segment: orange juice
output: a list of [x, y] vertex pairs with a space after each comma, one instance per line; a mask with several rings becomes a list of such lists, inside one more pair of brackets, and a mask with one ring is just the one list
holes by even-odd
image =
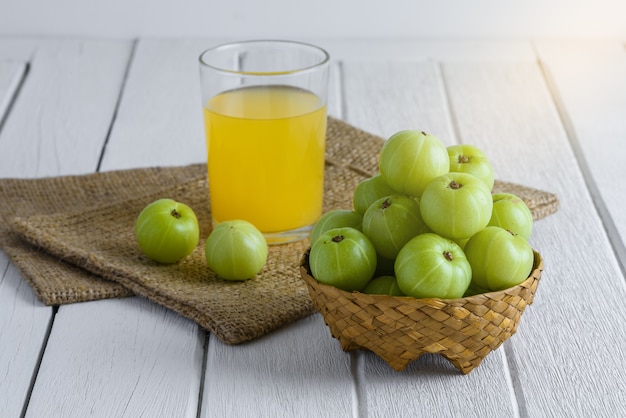
[[326, 107], [317, 96], [305, 90], [284, 86], [259, 86], [231, 90], [214, 97], [205, 105], [204, 114], [208, 155], [208, 169], [212, 217], [218, 222], [235, 219], [243, 219], [252, 223], [263, 233], [278, 233], [297, 229], [312, 225], [321, 214], [322, 206], [326, 121]]

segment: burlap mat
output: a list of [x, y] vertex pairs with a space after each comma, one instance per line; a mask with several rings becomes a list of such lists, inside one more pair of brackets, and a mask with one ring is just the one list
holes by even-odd
[[[227, 343], [236, 344], [256, 338], [287, 323], [311, 314], [314, 310], [306, 287], [299, 275], [299, 260], [309, 245], [307, 241], [271, 247], [267, 265], [256, 278], [243, 282], [220, 281], [205, 265], [203, 243], [211, 228], [205, 167], [202, 163], [183, 167], [140, 169], [41, 179], [0, 179], [0, 244], [44, 303], [53, 305], [137, 294], [148, 298], [192, 319]], [[135, 244], [133, 229], [137, 214], [147, 204], [160, 197], [168, 197], [188, 203], [197, 213], [201, 226], [201, 244], [191, 256], [178, 264], [166, 266], [152, 262], [144, 257]], [[384, 140], [329, 117], [324, 210], [351, 207], [352, 191], [361, 180], [376, 172], [378, 154]], [[494, 190], [515, 193], [526, 201], [537, 220], [557, 210], [559, 201], [553, 194], [497, 180]]]

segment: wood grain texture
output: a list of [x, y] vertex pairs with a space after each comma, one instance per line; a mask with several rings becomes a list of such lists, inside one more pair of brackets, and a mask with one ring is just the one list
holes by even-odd
[[137, 43], [119, 111], [112, 132], [112, 140], [107, 145], [102, 167], [107, 170], [134, 167], [180, 165], [207, 161], [200, 85], [198, 57], [202, 51], [215, 43], [215, 41], [174, 41], [142, 40]]
[[[22, 412], [23, 406], [29, 394], [30, 384], [36, 372], [39, 355], [43, 345], [52, 311], [36, 301], [32, 291], [21, 278], [4, 253], [0, 251], [0, 342], [0, 377], [0, 393], [4, 393], [0, 400], [0, 411], [11, 416], [17, 416]], [[11, 60], [6, 51], [0, 51], [5, 53], [0, 55], [0, 129], [7, 115], [9, 108], [25, 70], [25, 63]], [[9, 153], [3, 152], [0, 144], [0, 165], [6, 163], [10, 157]]]
[[[52, 316], [52, 308], [45, 306], [37, 300], [32, 289], [28, 286], [14, 266], [10, 264], [5, 254], [0, 251], [0, 377], [0, 394], [0, 411], [7, 416], [19, 416], [30, 393], [31, 383], [36, 376], [40, 353], [42, 352]], [[26, 65], [24, 61], [16, 60], [19, 48], [10, 46], [9, 42], [4, 42], [0, 51], [0, 123], [0, 129], [8, 117], [9, 106], [18, 91], [18, 87], [24, 77]], [[0, 130], [0, 168], [11, 163], [13, 156], [6, 145], [7, 141]], [[27, 176], [27, 172], [16, 173]]]
[[328, 417], [351, 416], [353, 387], [350, 369], [349, 355], [342, 351], [324, 324], [321, 315], [317, 314], [291, 324], [255, 341], [235, 347], [224, 345], [215, 338], [211, 338], [207, 355], [207, 366], [202, 405], [201, 417], [240, 417], [244, 416], [267, 417]]
[[[526, 42], [322, 42], [333, 56], [329, 113], [384, 138], [401, 129], [424, 129], [440, 137], [446, 145], [464, 142], [480, 146], [492, 160], [497, 178], [557, 193], [562, 205], [557, 213], [536, 223], [531, 242], [545, 259], [546, 268], [534, 302], [525, 312], [517, 333], [466, 377], [439, 356], [423, 356], [399, 374], [370, 352], [343, 353], [318, 314], [296, 322], [251, 343], [232, 348], [206, 335], [196, 324], [144, 299], [134, 298], [61, 306], [57, 314], [40, 304], [12, 265], [0, 255], [0, 415], [19, 416], [29, 395], [31, 378], [35, 380], [26, 416], [200, 416], [364, 416], [553, 417], [626, 416], [622, 382], [626, 379], [626, 320], [624, 275], [615, 256], [615, 239], [624, 240], [623, 196], [609, 196], [612, 178], [623, 171], [618, 163], [624, 136], [624, 45], [604, 42], [586, 45], [537, 42], [536, 51]], [[217, 40], [82, 41], [78, 40], [0, 39], [0, 104], [15, 92], [16, 80], [25, 77], [0, 134], [0, 176], [32, 177], [94, 171], [104, 149], [101, 170], [202, 161], [206, 158], [196, 59], [198, 52]], [[40, 367], [37, 360], [51, 328]], [[601, 197], [605, 213], [593, 201]], [[584, 63], [591, 56], [597, 63]]]
[[13, 265], [9, 264], [5, 254], [0, 251], [0, 394], [0, 410], [3, 416], [11, 417], [20, 415], [30, 393], [30, 386], [36, 375], [40, 354], [43, 349], [52, 316], [52, 308], [44, 305], [37, 300], [33, 291], [22, 278], [20, 274]]
[[343, 64], [344, 100], [346, 104], [344, 114], [345, 120], [360, 128], [386, 139], [397, 131], [408, 129], [420, 129], [435, 135], [448, 145], [454, 142], [454, 135], [448, 113], [446, 100], [437, 65], [433, 61], [413, 62], [395, 61], [391, 64], [384, 62], [354, 62], [347, 59]]
[[[123, 299], [63, 306], [59, 308], [27, 411], [28, 416], [52, 415], [57, 416], [156, 416], [164, 413], [169, 416], [195, 416], [197, 408], [204, 337], [195, 324], [161, 307], [141, 299]], [[60, 42], [44, 41], [37, 47], [31, 71], [0, 139], [21, 135], [19, 148], [9, 148], [17, 162], [13, 168], [28, 166], [33, 170], [21, 170], [24, 176], [38, 176], [95, 170], [112, 121], [123, 85], [131, 50], [130, 42]], [[33, 108], [39, 116], [38, 124], [31, 123]], [[137, 152], [134, 157], [138, 165], [144, 156]], [[115, 144], [116, 136], [112, 135], [108, 140]]]
[[176, 315], [142, 298], [125, 298], [66, 305], [57, 314], [26, 416], [31, 417], [53, 416], [140, 417], [191, 417], [196, 415], [200, 377], [200, 368], [204, 335], [193, 322]]
[[536, 223], [530, 243], [544, 256], [546, 269], [533, 305], [528, 308], [518, 330], [506, 348], [521, 415], [540, 416], [549, 410], [553, 416], [623, 416], [626, 412], [626, 404], [619, 388], [626, 377], [624, 367], [626, 356], [622, 348], [626, 336], [623, 279], [602, 225], [591, 199], [542, 74], [536, 63], [445, 63], [443, 71], [461, 141], [474, 143], [490, 157], [497, 177], [553, 192], [558, 195], [561, 205], [558, 213]]
[[622, 180], [626, 158], [624, 143], [626, 138], [626, 48], [620, 42], [545, 42], [537, 42], [536, 48], [549, 84], [555, 94], [556, 103], [596, 207], [602, 219], [613, 246], [621, 261], [623, 272], [626, 265], [626, 185]]
[[26, 63], [17, 61], [7, 60], [3, 60], [0, 54], [0, 129], [2, 125], [2, 122], [6, 117], [11, 103], [17, 92], [19, 86], [24, 76], [26, 69]]
[[[49, 122], [79, 114], [84, 116], [81, 107], [87, 102], [94, 106], [99, 104], [99, 97], [81, 97], [78, 91], [69, 92], [72, 85], [83, 86], [90, 92], [94, 76], [80, 61], [78, 51], [90, 50], [90, 46], [75, 42], [62, 43], [22, 40], [8, 41], [4, 40], [0, 45], [0, 55], [12, 63], [17, 72], [1, 85], [6, 86], [2, 102], [7, 103], [11, 100], [18, 83], [16, 77], [25, 79], [0, 133], [0, 175], [4, 177], [36, 177], [40, 175], [92, 171], [99, 153], [96, 147], [92, 156], [91, 167], [80, 166], [83, 161], [72, 151], [85, 149], [79, 146], [69, 145], [62, 139], [57, 141], [54, 129], [42, 128]], [[8, 416], [19, 416], [28, 398], [31, 382], [37, 374], [38, 362], [53, 317], [52, 309], [41, 304], [13, 265], [2, 269], [2, 282], [0, 286], [0, 331], [1, 335], [0, 360], [3, 378], [1, 382], [3, 396], [0, 410]], [[98, 126], [98, 117], [91, 115], [79, 124], [83, 129], [91, 129], [91, 134], [97, 134], [100, 127], [100, 143], [104, 140], [111, 115], [95, 112], [104, 118]], [[51, 158], [46, 162], [39, 159], [43, 154], [44, 161], [48, 159], [51, 145], [66, 155], [63, 165]], [[34, 110], [40, 113], [42, 125], [33, 124]], [[29, 59], [31, 71], [25, 72], [25, 64], [15, 59]], [[100, 45], [96, 43], [90, 52], [97, 56]], [[72, 127], [64, 126], [63, 130], [67, 133], [67, 129], [73, 132]], [[94, 122], [94, 126], [89, 127], [89, 122]]]
[[0, 176], [40, 177], [50, 175], [87, 173], [95, 170], [114, 113], [130, 50], [128, 42], [43, 40], [36, 46], [27, 77], [15, 102], [10, 116], [5, 122], [0, 140], [4, 151], [12, 157], [0, 166]]

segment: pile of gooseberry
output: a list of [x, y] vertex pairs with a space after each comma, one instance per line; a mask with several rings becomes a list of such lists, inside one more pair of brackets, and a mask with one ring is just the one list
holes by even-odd
[[403, 130], [389, 137], [382, 147], [378, 163], [379, 173], [359, 183], [353, 191], [353, 208], [332, 210], [324, 214], [312, 230], [309, 263], [312, 276], [318, 281], [344, 290], [398, 296], [451, 299], [484, 292], [500, 290], [517, 285], [528, 277], [533, 267], [534, 253], [528, 241], [533, 227], [532, 213], [522, 199], [512, 193], [493, 193], [494, 175], [490, 161], [480, 149], [468, 144], [445, 146], [436, 136], [417, 130]]

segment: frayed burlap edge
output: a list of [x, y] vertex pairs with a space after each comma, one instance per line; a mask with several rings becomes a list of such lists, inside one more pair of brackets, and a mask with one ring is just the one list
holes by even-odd
[[[308, 240], [270, 247], [268, 261], [259, 275], [245, 282], [232, 282], [219, 279], [206, 265], [204, 254], [204, 243], [211, 229], [211, 220], [206, 179], [185, 183], [155, 194], [77, 213], [68, 213], [14, 218], [12, 222], [13, 230], [34, 246], [103, 278], [117, 282], [138, 295], [146, 297], [195, 321], [228, 344], [236, 344], [254, 339], [285, 324], [309, 315], [315, 311], [305, 286], [299, 276], [299, 259], [308, 246]], [[194, 209], [201, 227], [200, 244], [190, 256], [176, 264], [164, 265], [153, 262], [143, 255], [136, 244], [133, 234], [133, 228], [137, 213], [147, 204], [160, 197], [166, 197], [184, 202]], [[326, 173], [326, 204], [344, 207], [350, 204], [351, 194], [343, 191], [353, 189], [364, 176], [343, 167], [329, 166]]]
[[131, 291], [118, 283], [105, 280], [45, 252], [36, 250], [11, 230], [10, 225], [11, 219], [16, 216], [42, 215], [86, 210], [96, 207], [124, 201], [171, 187], [194, 178], [204, 178], [206, 169], [204, 163], [178, 167], [157, 167], [123, 170], [83, 175], [73, 175], [35, 179], [0, 179], [0, 247], [20, 271], [24, 279], [32, 288], [37, 298], [47, 305], [56, 305], [118, 297], [125, 297], [133, 295]]

